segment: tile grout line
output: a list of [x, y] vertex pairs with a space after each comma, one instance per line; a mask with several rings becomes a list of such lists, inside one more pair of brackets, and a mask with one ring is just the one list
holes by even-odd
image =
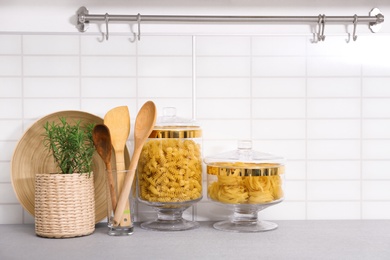
[[[192, 43], [191, 41], [192, 47], [192, 95], [192, 118], [195, 122], [197, 113], [196, 112], [196, 49], [196, 36], [192, 35], [191, 37]], [[192, 207], [191, 217], [192, 215], [192, 221], [196, 221], [197, 217], [197, 206], [195, 203]], [[203, 179], [202, 180], [202, 187], [203, 185]], [[203, 178], [203, 173], [202, 172], [202, 176]]]
[[306, 39], [305, 44], [305, 218], [307, 221], [308, 217], [308, 103], [308, 68], [307, 66], [308, 60], [307, 47], [308, 49], [307, 42], [308, 42]]
[[363, 133], [363, 65], [361, 62], [360, 67], [360, 170], [360, 219], [363, 219], [363, 140], [364, 142]]
[[253, 38], [252, 36], [249, 38], [250, 42], [250, 47], [249, 45], [250, 51], [250, 64], [249, 69], [250, 83], [249, 81], [250, 87], [250, 127], [249, 132], [250, 136], [250, 140], [253, 140], [253, 117]]
[[[24, 49], [23, 45], [24, 43], [24, 39], [23, 34], [20, 35], [21, 45], [21, 83], [22, 87], [21, 91], [22, 91], [21, 95], [22, 101], [21, 107], [22, 113], [22, 127], [23, 133], [25, 130], [25, 86], [24, 67], [24, 53], [23, 49]], [[25, 221], [26, 214], [26, 210], [22, 208], [22, 223], [25, 224], [26, 224], [26, 219]]]
[[79, 38], [78, 44], [78, 48], [79, 48], [78, 52], [79, 62], [79, 78], [78, 76], [79, 82], [79, 106], [81, 110], [82, 104], [82, 71], [82, 65], [81, 44], [81, 35], [79, 35], [78, 40]]
[[196, 64], [197, 66], [196, 53], [196, 37], [194, 34], [192, 37], [192, 116], [193, 120], [196, 120], [197, 116], [197, 106], [196, 102], [197, 102], [196, 98], [197, 88], [197, 84], [196, 80], [197, 74]]

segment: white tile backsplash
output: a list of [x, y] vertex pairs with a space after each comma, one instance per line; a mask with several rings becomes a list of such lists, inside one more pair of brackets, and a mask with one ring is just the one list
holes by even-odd
[[281, 78], [275, 77], [277, 78], [252, 78], [252, 97], [263, 97], [268, 98], [287, 97], [292, 98], [297, 97], [301, 97], [301, 98], [306, 96], [306, 79], [302, 77], [303, 78]]
[[247, 56], [251, 55], [251, 38], [247, 36], [201, 36], [196, 38], [196, 46], [195, 51], [196, 55], [201, 56]]
[[335, 220], [344, 219], [348, 220], [355, 219], [360, 219], [361, 206], [359, 202], [337, 202], [333, 201], [331, 202], [309, 202], [307, 206], [307, 218], [315, 220], [330, 220], [328, 219]]
[[[192, 77], [192, 61], [191, 57], [159, 57], [161, 56], [150, 57], [140, 56], [137, 61], [138, 63], [137, 68], [137, 72], [140, 77]], [[134, 63], [135, 61], [134, 57], [133, 59]]]
[[25, 98], [44, 98], [48, 97], [59, 98], [76, 98], [80, 96], [80, 89], [79, 78], [75, 77], [61, 78], [58, 77], [54, 78], [45, 77], [35, 78], [25, 77], [23, 83], [24, 84], [23, 93]]
[[357, 139], [361, 137], [361, 121], [357, 119], [308, 119], [307, 122], [307, 137], [310, 139]]
[[364, 118], [386, 118], [390, 117], [390, 99], [388, 98], [368, 98], [363, 100], [362, 105], [362, 113]]
[[269, 57], [258, 57], [254, 56], [252, 63], [252, 75], [255, 77], [300, 77], [305, 76], [306, 72], [306, 59], [303, 57], [285, 57], [281, 56]]
[[34, 99], [25, 99], [23, 103], [23, 117], [30, 119], [37, 119], [51, 113], [64, 110], [80, 110], [80, 100], [77, 98], [48, 98], [40, 99], [36, 98]]
[[22, 68], [21, 63], [22, 65], [22, 60], [20, 56], [0, 56], [0, 76], [8, 76], [6, 77], [15, 76], [21, 76], [22, 72]]
[[[137, 46], [138, 50], [138, 55], [159, 56], [191, 56], [193, 52], [192, 40], [192, 36], [143, 36], [141, 41], [137, 42], [137, 44], [128, 44], [132, 46]], [[122, 42], [123, 44], [123, 40], [119, 40]]]
[[250, 78], [196, 78], [196, 94], [198, 98], [243, 98], [249, 98], [251, 95], [251, 82]]
[[0, 35], [0, 54], [13, 55], [17, 55], [22, 53], [22, 39], [21, 35]]
[[386, 201], [368, 201], [362, 203], [362, 218], [365, 219], [389, 219], [390, 217], [390, 202]]
[[344, 160], [332, 160], [318, 161], [312, 160], [307, 163], [307, 179], [310, 180], [359, 180], [361, 175], [361, 162], [356, 160], [352, 161]]
[[390, 97], [390, 77], [382, 77], [374, 78], [376, 77], [372, 77], [368, 78], [363, 78], [362, 81], [362, 95], [365, 97]]
[[362, 179], [371, 180], [390, 180], [390, 160], [382, 160], [384, 161], [375, 160], [369, 161], [371, 160], [366, 160], [362, 162], [361, 170], [362, 172]]
[[11, 161], [13, 154], [14, 149], [17, 143], [17, 141], [0, 141], [0, 152], [1, 150], [0, 157], [0, 162], [7, 162]]
[[360, 140], [308, 140], [307, 143], [307, 151], [309, 159], [319, 160], [323, 159], [330, 160], [345, 160], [360, 159], [361, 155], [360, 148], [361, 148], [361, 144]]
[[333, 181], [324, 180], [320, 181], [307, 181], [307, 197], [309, 201], [340, 201], [344, 200], [349, 201], [360, 200], [361, 194], [361, 183], [358, 181]]
[[326, 56], [328, 57], [307, 57], [307, 75], [312, 76], [325, 77], [323, 76], [338, 77], [342, 76], [346, 77], [359, 76], [361, 75], [361, 65], [357, 62], [347, 57], [338, 56], [336, 57]]
[[22, 120], [7, 120], [3, 119], [5, 120], [0, 120], [0, 140], [18, 140], [22, 134]]
[[173, 97], [182, 98], [182, 97], [191, 98], [192, 96], [192, 78], [173, 78], [167, 77], [165, 78], [142, 78], [138, 79], [138, 93], [137, 93], [139, 97], [148, 98], [175, 98]]
[[15, 204], [18, 202], [15, 192], [14, 192], [11, 184], [9, 183], [0, 183], [0, 204], [10, 204], [14, 203]]
[[304, 201], [306, 198], [306, 182], [302, 180], [300, 181], [295, 180], [291, 181], [285, 181], [284, 185], [285, 199], [287, 201]]
[[46, 36], [38, 35], [25, 35], [23, 38], [23, 54], [26, 55], [79, 55], [79, 37], [72, 35], [44, 35]]
[[365, 200], [370, 201], [375, 200], [379, 201], [390, 200], [390, 188], [389, 190], [390, 185], [390, 181], [388, 180], [384, 180], [376, 181], [372, 180], [367, 180], [362, 183], [362, 199]]
[[212, 119], [206, 119], [204, 120], [200, 120], [201, 125], [203, 133], [203, 138], [210, 140], [229, 139], [233, 139], [242, 140], [251, 138], [251, 121], [248, 119], [220, 119], [216, 120]]
[[359, 77], [343, 78], [325, 78], [321, 77], [319, 78], [308, 78], [307, 83], [307, 96], [310, 97], [356, 97], [361, 97], [361, 80]]
[[252, 101], [252, 118], [273, 119], [301, 119], [306, 117], [306, 100], [301, 98], [294, 99], [290, 99], [278, 98], [280, 99], [272, 98], [266, 98], [262, 99], [254, 98]]
[[256, 139], [305, 139], [306, 135], [306, 124], [305, 120], [291, 120], [285, 119], [287, 120], [253, 120], [252, 137]]
[[356, 98], [348, 99], [339, 98], [341, 99], [308, 99], [307, 104], [307, 114], [309, 118], [359, 118], [361, 115], [361, 100]]
[[[102, 40], [102, 34], [20, 33], [2, 33], [0, 39], [0, 223], [32, 223], [35, 219], [22, 209], [12, 189], [10, 164], [14, 149], [24, 130], [42, 116], [62, 110], [82, 110], [103, 117], [108, 110], [121, 105], [128, 105], [133, 124], [140, 106], [148, 100], [154, 100], [160, 116], [163, 107], [172, 106], [177, 108], [178, 116], [197, 119], [203, 130], [203, 156], [236, 149], [238, 139], [253, 139], [253, 149], [286, 157], [285, 201], [259, 213], [261, 219], [389, 219], [390, 187], [390, 95], [390, 66], [387, 48], [390, 37], [363, 36], [351, 45], [345, 42], [346, 36], [333, 36], [320, 43], [311, 43], [312, 35], [176, 35], [144, 34], [140, 42], [134, 42], [133, 35], [111, 35], [108, 41]], [[186, 211], [185, 217], [200, 220], [226, 219], [231, 212], [207, 200], [206, 180], [204, 182], [204, 199], [193, 209]], [[137, 205], [136, 220], [145, 220], [155, 217], [154, 211], [147, 206]]]
[[363, 159], [367, 159], [371, 160], [378, 159], [390, 159], [390, 140], [363, 140], [362, 143], [362, 155]]
[[249, 119], [251, 114], [250, 107], [251, 109], [250, 102], [246, 99], [231, 99], [227, 98], [225, 99], [200, 99], [196, 102], [198, 107], [197, 109], [198, 115], [197, 113], [199, 119]]
[[368, 139], [372, 139], [381, 138], [386, 139], [390, 138], [390, 119], [364, 119], [362, 123], [362, 137]]
[[[86, 77], [81, 79], [81, 96], [87, 98], [128, 98], [135, 97], [137, 93], [137, 82], [135, 78], [129, 77], [121, 77], [117, 78], [107, 77]], [[106, 90], [109, 89], [109, 91]]]
[[200, 57], [196, 59], [196, 72], [198, 77], [248, 77], [250, 76], [251, 60], [249, 57], [219, 57]]
[[128, 77], [136, 75], [136, 61], [134, 57], [122, 56], [112, 56], [108, 57], [104, 56], [86, 56], [81, 58], [81, 75], [86, 76], [97, 76], [102, 77], [100, 76], [113, 77]]
[[112, 37], [107, 41], [104, 39], [103, 41], [101, 37], [95, 35], [91, 36], [80, 37], [80, 42], [77, 43], [80, 44], [80, 49], [76, 49], [78, 55], [79, 51], [82, 55], [118, 55], [129, 56], [136, 55], [136, 51], [137, 45], [130, 42], [130, 38], [127, 36], [120, 36]]
[[78, 76], [80, 71], [80, 64], [78, 56], [24, 56], [23, 61], [23, 74], [26, 76], [40, 76], [44, 77], [57, 76]]
[[6, 77], [8, 78], [0, 78], [0, 96], [3, 98], [9, 97], [13, 97], [18, 98], [16, 97], [21, 97], [22, 93], [22, 82], [21, 78], [10, 78]]
[[306, 53], [306, 44], [307, 40], [305, 37], [289, 36], [264, 36], [262, 37], [253, 37], [252, 42], [252, 54], [258, 56], [304, 56]]
[[24, 223], [23, 220], [23, 209], [21, 205], [17, 204], [0, 204], [0, 224], [19, 224]]
[[22, 106], [23, 102], [21, 98], [7, 98], [9, 97], [2, 99], [0, 103], [0, 118], [3, 119], [9, 119], [22, 118], [23, 110]]
[[11, 176], [10, 163], [8, 162], [0, 162], [0, 183], [10, 183], [11, 181]]

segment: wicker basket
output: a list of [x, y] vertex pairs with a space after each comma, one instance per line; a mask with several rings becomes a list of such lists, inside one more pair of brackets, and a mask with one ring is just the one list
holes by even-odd
[[93, 174], [73, 174], [36, 174], [35, 187], [35, 231], [38, 236], [53, 238], [68, 238], [88, 235], [94, 232], [95, 228], [95, 210], [94, 187], [94, 181]]

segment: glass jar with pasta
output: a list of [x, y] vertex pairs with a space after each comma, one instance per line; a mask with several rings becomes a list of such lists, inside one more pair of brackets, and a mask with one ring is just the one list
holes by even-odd
[[182, 215], [185, 210], [192, 205], [202, 199], [202, 171], [201, 138], [202, 132], [200, 127], [194, 120], [177, 117], [175, 108], [164, 108], [162, 117], [158, 117], [156, 124], [141, 153], [137, 169], [137, 197], [140, 202], [153, 207], [157, 212], [157, 219], [141, 223], [142, 228], [151, 230], [168, 231], [175, 231], [192, 229], [198, 227], [199, 223], [184, 219]]
[[281, 202], [284, 198], [283, 187], [283, 179], [285, 167], [283, 158], [268, 154], [252, 150], [252, 142], [247, 140], [238, 142], [238, 149], [213, 156], [206, 157], [204, 160], [207, 166], [207, 190], [208, 198], [215, 203], [233, 210], [233, 217], [229, 220], [217, 222], [213, 225], [215, 229], [226, 231], [241, 232], [256, 232], [277, 229], [277, 224], [266, 221], [262, 221], [258, 219], [258, 212], [270, 206]]

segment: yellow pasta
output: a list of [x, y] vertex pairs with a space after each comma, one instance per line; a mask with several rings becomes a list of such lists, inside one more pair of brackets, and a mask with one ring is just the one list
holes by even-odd
[[139, 195], [141, 199], [151, 202], [180, 202], [198, 199], [202, 196], [202, 165], [200, 147], [194, 140], [174, 138], [165, 139], [149, 140], [144, 146], [139, 160], [138, 169], [138, 175]]
[[217, 201], [224, 203], [237, 204], [254, 204], [271, 202], [283, 198], [283, 191], [281, 185], [281, 178], [279, 175], [265, 176], [238, 176], [230, 175], [228, 176], [218, 175], [218, 180], [209, 185], [208, 190], [208, 194], [211, 199]]

